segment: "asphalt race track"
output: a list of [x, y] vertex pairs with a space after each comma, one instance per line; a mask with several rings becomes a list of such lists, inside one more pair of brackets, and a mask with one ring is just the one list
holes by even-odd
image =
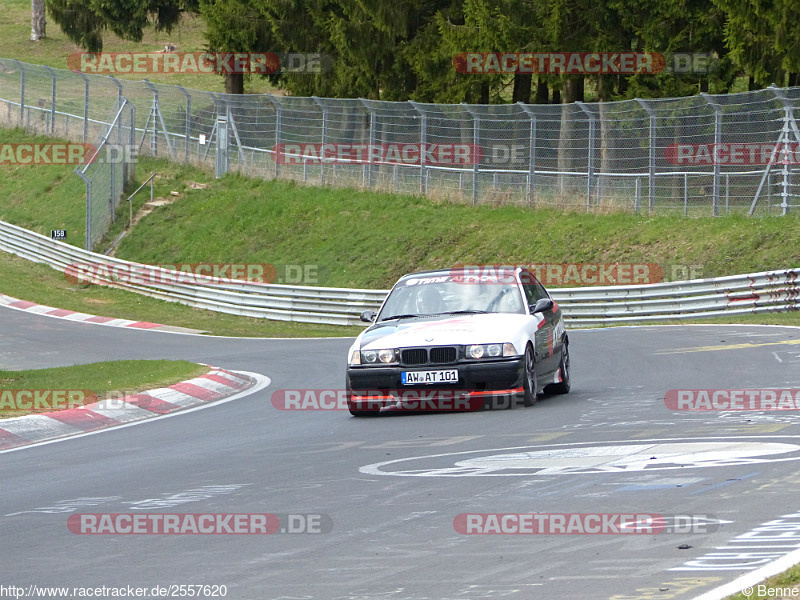
[[[800, 411], [675, 411], [665, 406], [664, 395], [672, 389], [799, 388], [800, 329], [750, 326], [697, 326], [622, 328], [571, 332], [573, 393], [542, 398], [535, 407], [468, 413], [384, 416], [359, 420], [340, 410], [283, 411], [272, 406], [271, 393], [281, 389], [342, 389], [347, 340], [272, 340], [213, 338], [89, 326], [0, 308], [0, 368], [48, 367], [113, 359], [180, 358], [269, 376], [270, 387], [234, 401], [169, 418], [0, 454], [0, 538], [3, 548], [0, 584], [22, 586], [113, 586], [224, 585], [230, 599], [456, 600], [494, 598], [657, 600], [693, 598], [800, 547], [800, 530], [787, 515], [800, 512]], [[66, 522], [72, 513], [260, 513], [317, 515], [332, 528], [328, 532], [261, 535], [82, 535], [71, 532]], [[453, 521], [465, 513], [658, 514], [675, 532], [474, 536], [458, 531]], [[783, 516], [784, 528], [764, 525]]]

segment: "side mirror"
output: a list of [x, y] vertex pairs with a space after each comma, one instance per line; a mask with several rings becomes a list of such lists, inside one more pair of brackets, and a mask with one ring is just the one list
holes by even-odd
[[553, 300], [549, 298], [540, 298], [532, 308], [532, 314], [543, 312], [548, 310], [552, 310], [554, 306]]
[[360, 316], [360, 321], [368, 323], [373, 323], [377, 315], [375, 311], [369, 310], [364, 310]]

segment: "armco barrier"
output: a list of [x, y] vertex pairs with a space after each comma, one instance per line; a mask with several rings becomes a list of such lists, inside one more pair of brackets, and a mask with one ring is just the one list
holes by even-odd
[[[552, 295], [561, 307], [569, 323], [585, 325], [670, 320], [796, 310], [800, 299], [799, 268], [687, 281], [642, 285], [552, 289]], [[149, 296], [201, 308], [238, 315], [289, 321], [341, 325], [358, 325], [361, 311], [378, 308], [388, 290], [344, 289], [241, 282], [209, 286], [178, 283], [133, 284], [129, 282], [103, 279], [108, 284]], [[71, 263], [133, 267], [142, 265], [90, 252], [4, 222], [0, 221], [0, 250], [64, 271]], [[148, 267], [150, 271], [171, 273], [166, 270]]]
[[[239, 282], [226, 285], [203, 286], [180, 283], [132, 284], [127, 282], [102, 279], [108, 284], [145, 295], [190, 306], [238, 315], [278, 320], [339, 325], [360, 324], [359, 317], [361, 311], [378, 307], [387, 291], [357, 290]], [[78, 263], [100, 265], [135, 267], [139, 264], [90, 252], [4, 222], [0, 221], [0, 250], [64, 271], [71, 264]], [[148, 271], [167, 274], [171, 271], [148, 266]]]

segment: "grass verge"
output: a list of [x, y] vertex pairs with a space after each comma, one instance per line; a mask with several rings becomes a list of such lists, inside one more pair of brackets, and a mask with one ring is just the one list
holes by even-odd
[[[46, 30], [47, 37], [37, 42], [30, 41], [31, 25], [31, 0], [2, 0], [3, 17], [0, 21], [0, 57], [62, 69], [68, 69], [67, 61], [70, 54], [84, 51], [78, 46], [71, 42], [49, 15]], [[205, 24], [199, 16], [185, 14], [171, 33], [157, 32], [151, 27], [144, 28], [143, 40], [139, 43], [119, 38], [108, 30], [104, 34], [103, 52], [154, 52], [163, 51], [166, 44], [170, 43], [176, 45], [179, 52], [201, 52], [206, 50]], [[133, 74], [119, 73], [114, 76], [121, 79], [141, 80], [147, 77], [150, 82], [166, 84], [179, 84], [187, 88], [224, 93], [224, 80], [222, 76], [210, 74]], [[248, 77], [245, 83], [247, 93], [280, 93], [266, 78]]]
[[[738, 593], [727, 597], [727, 600], [745, 600], [780, 599], [785, 598], [800, 597], [800, 565], [795, 565], [782, 573], [767, 579], [752, 588], [753, 593], [749, 596], [742, 593]], [[759, 586], [763, 586], [762, 590], [766, 592], [770, 590], [774, 591], [795, 589], [789, 593], [759, 593]]]
[[[12, 394], [4, 394], [4, 390], [49, 390], [53, 391], [78, 390], [92, 391], [99, 401], [110, 398], [117, 399], [129, 394], [171, 385], [189, 379], [200, 376], [209, 371], [207, 366], [184, 361], [156, 360], [126, 360], [44, 369], [12, 371], [0, 370], [0, 419], [19, 416], [47, 410], [20, 409], [12, 399]], [[66, 402], [61, 400], [62, 405]]]
[[275, 338], [355, 336], [362, 328], [287, 322], [243, 317], [194, 308], [143, 296], [118, 289], [93, 285], [77, 285], [68, 282], [64, 274], [44, 265], [31, 262], [13, 255], [0, 252], [0, 292], [13, 297], [64, 309], [110, 317], [146, 321], [200, 330], [212, 335], [246, 337], [271, 337]]

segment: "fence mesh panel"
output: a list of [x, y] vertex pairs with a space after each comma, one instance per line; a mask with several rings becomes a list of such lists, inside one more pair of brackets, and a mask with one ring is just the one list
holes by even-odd
[[444, 105], [352, 99], [274, 96], [269, 94], [231, 95], [77, 73], [0, 59], [0, 125], [88, 142], [104, 132], [121, 97], [135, 107], [135, 143], [140, 153], [216, 169], [217, 176], [229, 170], [255, 177], [428, 195], [467, 203], [562, 207], [597, 212], [616, 210], [676, 213], [697, 216], [732, 213], [783, 214], [798, 204], [798, 147], [800, 136], [795, 118], [800, 101], [800, 88], [774, 88], [747, 93], [565, 105]]
[[94, 140], [92, 153], [87, 164], [76, 167], [75, 171], [86, 183], [86, 198], [87, 204], [85, 249], [90, 250], [103, 238], [115, 218], [117, 207], [127, 184], [135, 178], [135, 162], [130, 160], [133, 155], [135, 109], [124, 97], [119, 97], [115, 108], [109, 113], [107, 129]]

